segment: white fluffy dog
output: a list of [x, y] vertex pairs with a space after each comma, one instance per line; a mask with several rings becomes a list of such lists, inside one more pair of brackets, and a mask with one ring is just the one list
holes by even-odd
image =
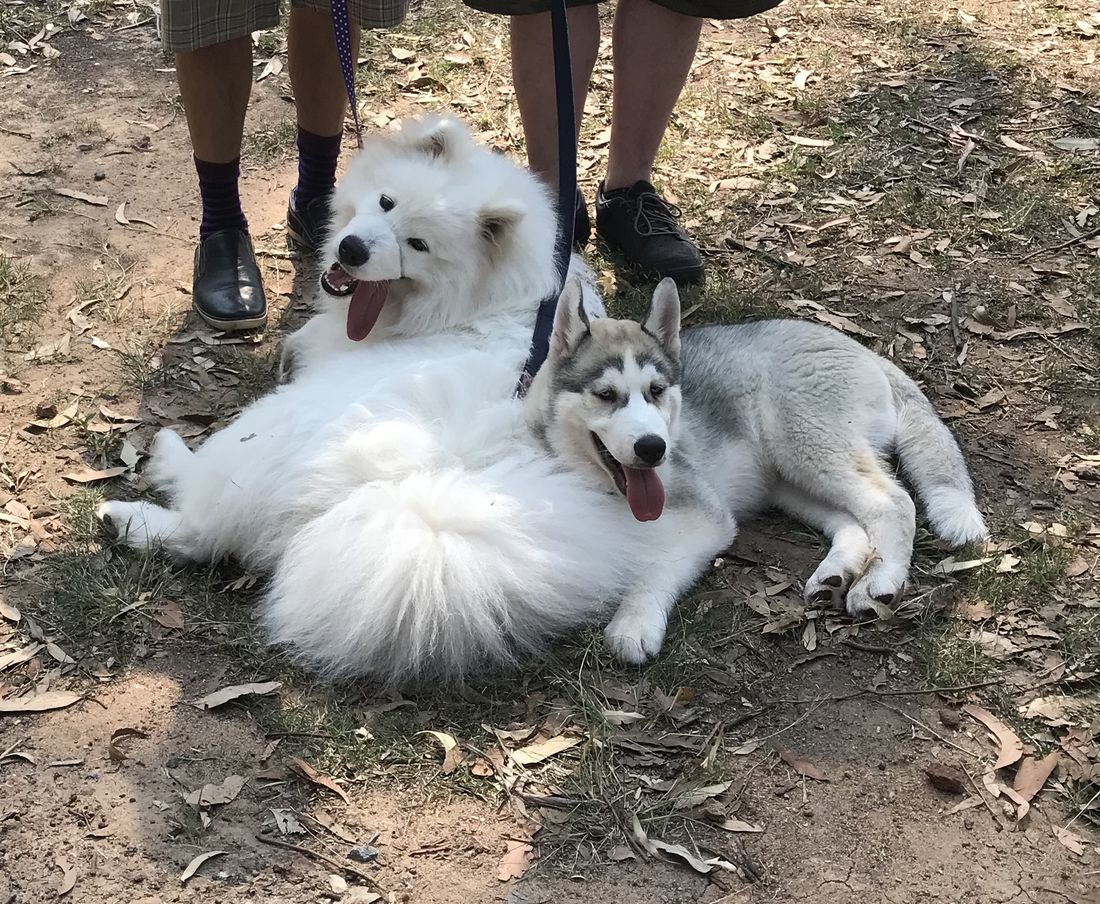
[[537, 303], [557, 284], [552, 258], [555, 223], [551, 205], [533, 176], [475, 143], [456, 120], [417, 122], [396, 135], [373, 138], [338, 189], [329, 251], [334, 263], [326, 275], [326, 309], [290, 341], [300, 371], [295, 380], [256, 402], [194, 453], [169, 429], [157, 434], [147, 473], [172, 501], [169, 509], [146, 502], [107, 502], [100, 511], [135, 548], [159, 546], [185, 559], [205, 561], [231, 556], [273, 574], [261, 616], [273, 641], [332, 678], [367, 674], [389, 684], [427, 678], [452, 679], [534, 650], [555, 634], [597, 617], [635, 588], [639, 566], [681, 526], [666, 518], [657, 525], [638, 525], [615, 498], [560, 465], [530, 439], [513, 387], [528, 350]]

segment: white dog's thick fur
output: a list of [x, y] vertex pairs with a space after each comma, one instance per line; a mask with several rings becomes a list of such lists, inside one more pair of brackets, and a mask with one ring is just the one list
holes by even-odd
[[[430, 678], [456, 679], [476, 668], [513, 661], [565, 629], [597, 618], [626, 594], [649, 591], [632, 586], [644, 560], [696, 526], [662, 518], [661, 527], [634, 523], [619, 502], [557, 462], [528, 437], [521, 403], [511, 397], [528, 347], [537, 304], [555, 282], [551, 252], [555, 228], [551, 206], [532, 176], [470, 141], [455, 122], [445, 121], [374, 141], [366, 153], [371, 166], [355, 164], [340, 188], [332, 241], [351, 228], [400, 246], [413, 230], [432, 250], [399, 273], [355, 273], [356, 279], [396, 279], [370, 344], [352, 344], [344, 334], [345, 305], [335, 300], [300, 333], [295, 347], [299, 376], [256, 402], [193, 454], [171, 430], [157, 434], [147, 474], [172, 500], [170, 510], [147, 502], [107, 502], [100, 511], [134, 547], [159, 546], [188, 560], [207, 561], [229, 555], [274, 575], [262, 612], [272, 640], [332, 678], [366, 674], [388, 683]], [[426, 210], [411, 227], [405, 219], [379, 220], [372, 215], [382, 193], [396, 201], [391, 210]], [[492, 210], [493, 227], [485, 227], [485, 210]], [[441, 274], [431, 268], [437, 248]]]

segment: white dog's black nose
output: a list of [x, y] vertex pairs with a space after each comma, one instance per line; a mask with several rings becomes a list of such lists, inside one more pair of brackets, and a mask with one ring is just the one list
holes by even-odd
[[370, 256], [368, 246], [358, 237], [350, 235], [342, 239], [338, 247], [338, 258], [341, 265], [345, 267], [356, 268], [363, 266], [368, 261]]
[[659, 436], [650, 434], [642, 437], [634, 444], [634, 451], [640, 461], [649, 466], [655, 466], [661, 462], [666, 452], [666, 441]]

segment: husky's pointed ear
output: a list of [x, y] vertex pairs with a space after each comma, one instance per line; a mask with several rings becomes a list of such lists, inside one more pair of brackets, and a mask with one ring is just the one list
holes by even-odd
[[413, 149], [423, 152], [433, 158], [453, 157], [457, 150], [470, 142], [469, 133], [461, 122], [452, 117], [437, 117], [411, 123], [402, 130], [402, 136]]
[[680, 322], [681, 312], [680, 301], [676, 284], [673, 279], [666, 277], [656, 287], [649, 312], [644, 323], [644, 329], [656, 338], [670, 357], [679, 360], [681, 346], [680, 335]]
[[492, 246], [499, 247], [504, 243], [526, 212], [525, 208], [519, 203], [498, 202], [484, 208], [479, 212], [478, 219], [481, 234], [484, 240]]
[[582, 285], [580, 279], [574, 278], [567, 280], [557, 303], [553, 328], [550, 340], [549, 353], [551, 357], [567, 356], [573, 353], [581, 339], [588, 334], [590, 327], [588, 316], [584, 309]]

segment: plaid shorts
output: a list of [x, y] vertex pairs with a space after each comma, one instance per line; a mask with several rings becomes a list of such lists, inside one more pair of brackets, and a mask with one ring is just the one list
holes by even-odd
[[[669, 10], [693, 17], [713, 19], [730, 19], [745, 18], [771, 9], [779, 5], [782, 0], [653, 0], [657, 5]], [[463, 0], [466, 6], [483, 12], [506, 15], [521, 15], [547, 12], [550, 8], [550, 0]], [[603, 0], [566, 0], [566, 6], [571, 8], [598, 4]]]
[[[173, 52], [187, 52], [248, 36], [253, 32], [274, 28], [280, 23], [280, 0], [160, 0], [160, 20], [161, 36], [166, 49]], [[365, 28], [389, 28], [404, 22], [410, 0], [348, 0], [349, 19]], [[312, 9], [330, 10], [329, 0], [291, 0], [291, 5]]]

